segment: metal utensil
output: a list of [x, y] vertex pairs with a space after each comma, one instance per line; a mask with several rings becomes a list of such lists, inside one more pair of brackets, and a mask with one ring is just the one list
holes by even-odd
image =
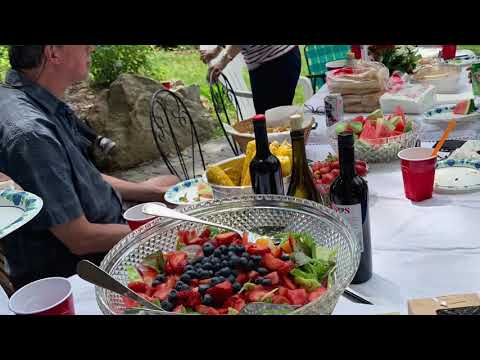
[[168, 218], [178, 220], [183, 220], [206, 225], [220, 228], [229, 230], [243, 236], [244, 231], [225, 225], [215, 223], [207, 221], [194, 217], [181, 213], [171, 209], [154, 204], [148, 203], [143, 206], [142, 211], [144, 213], [150, 215]]
[[81, 260], [77, 266], [77, 272], [79, 277], [97, 286], [107, 289], [120, 295], [125, 296], [139, 303], [148, 309], [165, 312], [162, 308], [149, 301], [146, 300], [108, 274], [100, 268], [91, 262], [86, 260]]
[[359, 294], [355, 292], [351, 289], [347, 287], [342, 295], [350, 300], [355, 302], [358, 303], [370, 305], [374, 305], [373, 303], [359, 295]]

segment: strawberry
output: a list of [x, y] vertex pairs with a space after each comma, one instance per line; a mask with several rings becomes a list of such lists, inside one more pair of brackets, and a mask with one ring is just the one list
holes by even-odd
[[147, 284], [143, 283], [145, 282], [136, 281], [135, 282], [131, 282], [128, 284], [128, 288], [130, 288], [130, 289], [138, 294], [141, 293], [145, 293], [147, 290]]
[[180, 251], [175, 251], [168, 254], [168, 262], [171, 266], [172, 272], [179, 274], [179, 275], [183, 273], [184, 268], [187, 264], [187, 262], [188, 256], [186, 252]]
[[364, 167], [360, 165], [355, 165], [355, 170], [358, 176], [365, 176], [367, 173], [367, 169]]
[[333, 170], [332, 168], [331, 174], [335, 176], [335, 178], [339, 176], [340, 172], [340, 170], [335, 168]]
[[295, 263], [294, 265], [293, 261], [287, 260], [289, 261], [284, 261], [282, 265], [279, 267], [278, 272], [283, 274], [287, 274], [292, 270], [295, 268]]
[[207, 293], [211, 295], [216, 303], [219, 304], [223, 303], [223, 302], [233, 294], [232, 285], [229, 281], [223, 281], [223, 282], [216, 285], [212, 287], [207, 290]]
[[325, 166], [321, 168], [317, 171], [322, 175], [327, 174], [329, 173], [331, 169], [330, 166]]
[[218, 234], [215, 238], [219, 245], [230, 245], [233, 241], [238, 239], [239, 237], [239, 235], [237, 233], [233, 232], [226, 232], [228, 233]]
[[330, 164], [331, 169], [339, 169], [339, 160], [336, 160], [332, 162]]
[[152, 296], [154, 299], [158, 299], [162, 301], [165, 300], [172, 289], [172, 287], [169, 287], [167, 283], [163, 283], [155, 287], [155, 291], [153, 292]]

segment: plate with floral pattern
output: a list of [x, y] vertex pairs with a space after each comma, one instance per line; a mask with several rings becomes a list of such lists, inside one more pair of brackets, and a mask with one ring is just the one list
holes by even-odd
[[458, 122], [473, 121], [480, 120], [480, 111], [477, 109], [475, 112], [465, 115], [454, 114], [453, 111], [456, 105], [452, 104], [448, 105], [444, 105], [436, 107], [433, 109], [424, 113], [425, 122], [433, 123], [437, 122], [438, 123], [447, 123], [451, 120], [454, 119]]
[[0, 191], [0, 239], [27, 223], [39, 213], [43, 206], [43, 200], [38, 196], [28, 192], [15, 190], [8, 188]]
[[447, 159], [438, 162], [435, 174], [435, 191], [438, 193], [463, 193], [476, 191], [480, 191], [480, 161], [462, 160]]
[[171, 204], [180, 205], [189, 205], [198, 203], [204, 201], [209, 201], [213, 200], [213, 191], [211, 187], [201, 178], [197, 178], [184, 181], [170, 188], [165, 194], [165, 200]]

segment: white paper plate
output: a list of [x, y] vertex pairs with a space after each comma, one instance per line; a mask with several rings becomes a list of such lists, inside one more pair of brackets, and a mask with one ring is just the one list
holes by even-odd
[[477, 110], [476, 112], [466, 115], [462, 115], [454, 114], [453, 111], [456, 105], [449, 104], [451, 105], [443, 105], [432, 109], [424, 113], [424, 118], [425, 122], [432, 123], [444, 123], [448, 122], [454, 118], [457, 122], [466, 122], [480, 120], [480, 112]]
[[467, 66], [471, 65], [475, 63], [479, 63], [480, 61], [480, 57], [479, 57], [475, 55], [466, 55], [453, 59], [447, 60], [446, 63], [449, 64], [464, 67], [462, 66]]
[[[201, 179], [195, 179], [187, 180], [171, 187], [165, 194], [165, 200], [171, 204], [180, 205], [189, 205], [194, 204], [205, 201], [209, 201], [213, 200], [213, 192], [210, 186]], [[205, 195], [199, 196], [199, 186], [207, 186], [211, 190]]]
[[480, 190], [480, 161], [456, 160], [449, 159], [438, 162], [436, 171], [435, 172], [435, 191], [438, 193], [460, 193], [471, 192]]
[[7, 188], [8, 189], [0, 190], [0, 239], [27, 223], [39, 213], [43, 205], [42, 199], [35, 195], [24, 191], [18, 191]]

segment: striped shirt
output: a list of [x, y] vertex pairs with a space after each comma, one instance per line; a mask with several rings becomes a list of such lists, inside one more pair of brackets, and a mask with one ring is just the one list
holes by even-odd
[[296, 47], [298, 45], [240, 45], [242, 54], [249, 70], [252, 70], [267, 62], [277, 58], [285, 54]]

